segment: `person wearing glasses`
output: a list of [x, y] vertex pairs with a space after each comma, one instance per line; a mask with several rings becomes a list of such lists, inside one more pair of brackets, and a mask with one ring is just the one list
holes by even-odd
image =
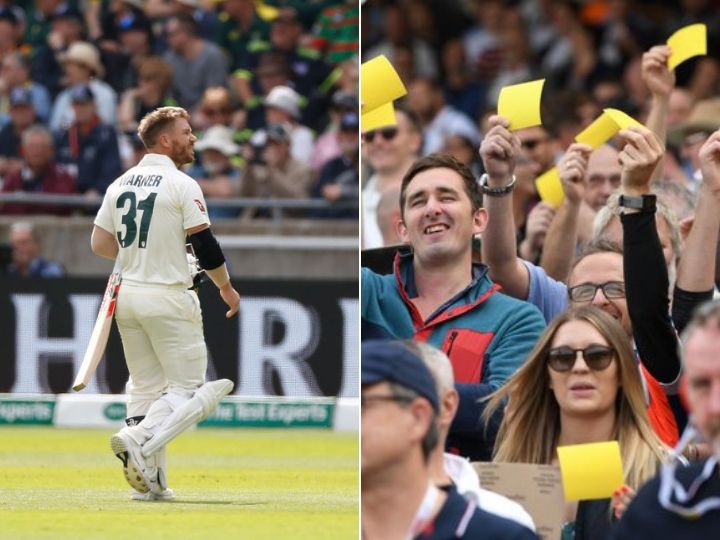
[[[543, 269], [517, 258], [514, 241], [507, 233], [512, 225], [511, 205], [506, 197], [488, 197], [486, 205], [492, 217], [483, 236], [483, 258], [489, 266], [491, 277], [499, 282], [507, 293], [537, 305], [548, 322], [571, 305], [591, 303], [607, 312], [619, 321], [629, 337], [635, 337], [638, 345], [637, 360], [647, 384], [650, 421], [662, 440], [671, 446], [676, 443], [685, 418], [679, 403], [672, 407], [667, 394], [674, 395], [680, 370], [676, 350], [676, 337], [669, 317], [667, 272], [654, 219], [655, 208], [653, 196], [649, 195], [649, 184], [654, 168], [662, 157], [663, 149], [657, 137], [646, 128], [631, 128], [620, 132], [626, 143], [619, 155], [622, 165], [623, 216], [624, 246], [632, 264], [626, 264], [622, 247], [601, 241], [592, 241], [579, 257], [570, 272], [567, 284], [547, 277]], [[513, 161], [519, 142], [506, 128], [506, 120], [495, 116], [491, 121], [492, 127], [480, 148], [488, 173], [488, 185], [498, 189], [512, 176]], [[571, 191], [573, 186], [584, 182], [584, 168], [577, 162], [566, 165], [576, 171], [574, 180], [567, 183], [568, 197], [578, 195]], [[626, 299], [625, 289], [630, 290], [631, 310]], [[623, 290], [609, 286], [609, 282], [622, 284]], [[573, 288], [585, 284], [585, 290]]]
[[432, 375], [421, 359], [421, 351], [413, 341], [365, 341], [361, 350], [361, 427], [363, 435], [361, 445], [361, 527], [363, 539], [396, 538], [431, 540], [484, 538], [522, 540], [537, 538], [529, 528], [479, 508], [475, 502], [465, 498], [452, 486], [446, 490], [438, 488], [431, 479], [429, 457], [438, 444], [438, 430], [439, 398]]
[[720, 471], [717, 464], [720, 459], [720, 354], [720, 301], [711, 301], [699, 307], [682, 335], [683, 365], [687, 384], [688, 402], [693, 421], [693, 430], [675, 449], [676, 453], [682, 451], [682, 446], [698, 434], [708, 442], [712, 449], [710, 457], [686, 467], [664, 466], [662, 473], [646, 484], [637, 494], [623, 515], [612, 538], [616, 540], [659, 540], [683, 538], [716, 538], [720, 529]]
[[418, 156], [422, 141], [418, 120], [414, 114], [400, 106], [396, 108], [397, 125], [364, 132], [362, 136], [362, 159], [369, 165], [373, 172], [365, 184], [361, 195], [362, 217], [362, 249], [378, 248], [383, 246], [382, 234], [377, 223], [377, 207], [382, 194], [387, 190], [399, 187], [403, 176]]
[[[557, 464], [557, 446], [617, 440], [622, 458], [625, 485], [617, 491], [613, 503], [614, 511], [621, 504], [623, 492], [632, 493], [656, 474], [659, 465], [669, 459], [670, 452], [651, 427], [646, 410], [643, 386], [627, 335], [616, 319], [594, 306], [587, 305], [567, 310], [551, 322], [522, 367], [490, 398], [483, 414], [487, 418], [507, 403], [495, 446], [494, 462]], [[566, 503], [562, 539], [606, 538], [617, 513], [611, 511], [611, 499]]]

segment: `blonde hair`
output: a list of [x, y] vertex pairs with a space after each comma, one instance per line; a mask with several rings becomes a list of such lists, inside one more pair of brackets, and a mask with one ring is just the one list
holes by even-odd
[[145, 115], [141, 121], [138, 128], [138, 135], [142, 141], [146, 148], [150, 148], [156, 144], [159, 135], [168, 128], [174, 124], [176, 119], [183, 118], [189, 121], [189, 115], [187, 111], [180, 107], [161, 107]]
[[620, 383], [616, 401], [613, 439], [618, 440], [622, 457], [626, 484], [635, 490], [656, 474], [659, 463], [667, 458], [667, 449], [653, 430], [648, 419], [640, 373], [632, 352], [628, 338], [618, 322], [605, 312], [593, 306], [581, 306], [567, 311], [553, 320], [539, 340], [525, 364], [509, 379], [505, 385], [490, 396], [483, 415], [486, 422], [508, 397], [508, 402], [495, 445], [494, 461], [550, 464], [554, 457], [560, 434], [560, 410], [551, 388], [547, 364], [547, 355], [554, 337], [560, 327], [570, 321], [584, 321], [595, 327], [605, 338], [615, 351]]
[[154, 55], [143, 58], [138, 65], [138, 75], [140, 78], [147, 77], [152, 79], [157, 84], [162, 96], [165, 96], [172, 86], [173, 80], [173, 69], [171, 65], [160, 57]]

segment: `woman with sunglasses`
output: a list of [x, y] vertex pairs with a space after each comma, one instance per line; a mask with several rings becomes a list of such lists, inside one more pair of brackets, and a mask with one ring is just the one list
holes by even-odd
[[[641, 380], [626, 333], [614, 318], [593, 306], [583, 306], [565, 312], [553, 320], [539, 340], [527, 361], [489, 400], [484, 415], [487, 420], [508, 400], [495, 447], [494, 461], [545, 464], [557, 463], [557, 446], [617, 440], [620, 446], [626, 485], [634, 491], [656, 474], [659, 465], [668, 455], [668, 451], [649, 424]], [[610, 499], [596, 501], [568, 502], [566, 508], [566, 523], [563, 528], [562, 540], [586, 540], [606, 538], [612, 524], [613, 516]], [[625, 494], [617, 492], [617, 499], [622, 500], [629, 490], [625, 487]]]

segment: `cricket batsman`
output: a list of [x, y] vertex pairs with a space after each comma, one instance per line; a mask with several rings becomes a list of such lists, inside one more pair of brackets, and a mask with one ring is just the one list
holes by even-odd
[[115, 180], [108, 189], [94, 222], [90, 245], [96, 255], [117, 261], [122, 278], [115, 313], [129, 372], [127, 426], [111, 437], [111, 450], [121, 460], [126, 480], [134, 490], [132, 498], [140, 500], [173, 499], [173, 491], [167, 487], [165, 445], [189, 427], [209, 415], [221, 399], [232, 390], [233, 383], [226, 379], [206, 383], [207, 351], [204, 339], [200, 303], [192, 285], [185, 244], [188, 235], [200, 265], [218, 288], [220, 295], [229, 308], [225, 316], [231, 317], [238, 311], [240, 298], [230, 281], [223, 253], [211, 230], [203, 195], [196, 181], [179, 170], [180, 166], [193, 161], [195, 137], [190, 126], [188, 113], [180, 107], [162, 107], [146, 115], [139, 124], [138, 133], [148, 152], [137, 165]]

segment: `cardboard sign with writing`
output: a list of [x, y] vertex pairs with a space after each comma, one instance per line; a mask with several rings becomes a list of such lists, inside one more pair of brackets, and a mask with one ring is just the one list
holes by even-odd
[[501, 494], [522, 505], [531, 516], [535, 524], [537, 533], [545, 540], [556, 540], [560, 538], [564, 515], [564, 499], [560, 471], [557, 466], [513, 463], [491, 463], [477, 462], [472, 464], [479, 475], [481, 487]]

